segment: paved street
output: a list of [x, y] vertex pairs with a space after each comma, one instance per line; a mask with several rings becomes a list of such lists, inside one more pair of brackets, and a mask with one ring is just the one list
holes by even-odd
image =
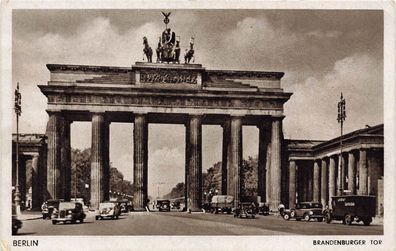
[[23, 228], [20, 230], [19, 235], [383, 235], [383, 225], [374, 222], [371, 226], [365, 226], [361, 223], [350, 226], [343, 225], [340, 221], [329, 224], [314, 221], [310, 222], [298, 222], [294, 220], [286, 221], [279, 217], [273, 215], [269, 216], [259, 216], [255, 219], [243, 219], [235, 218], [231, 215], [215, 215], [206, 213], [196, 213], [190, 214], [178, 212], [139, 212], [137, 213], [124, 214], [117, 220], [106, 220], [96, 221], [93, 213], [89, 213], [86, 220], [83, 224], [62, 224], [53, 225], [50, 220], [35, 219], [23, 221]]

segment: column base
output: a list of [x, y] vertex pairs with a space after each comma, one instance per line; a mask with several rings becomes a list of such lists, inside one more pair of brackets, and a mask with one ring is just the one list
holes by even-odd
[[281, 203], [280, 201], [270, 201], [269, 204], [269, 208], [271, 212], [278, 212], [278, 208]]

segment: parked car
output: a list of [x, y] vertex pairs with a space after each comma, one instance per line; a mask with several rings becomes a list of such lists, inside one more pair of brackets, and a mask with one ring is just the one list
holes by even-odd
[[120, 203], [116, 202], [103, 202], [99, 204], [99, 211], [98, 209], [95, 218], [97, 220], [105, 218], [118, 219], [121, 213], [121, 210]]
[[234, 217], [245, 218], [255, 218], [257, 208], [255, 204], [251, 202], [240, 202], [238, 206], [234, 211]]
[[213, 195], [210, 205], [210, 210], [211, 212], [216, 214], [218, 213], [222, 213], [226, 212], [227, 214], [231, 214], [233, 206], [234, 201], [234, 197], [229, 195], [215, 195], [214, 197]]
[[65, 200], [61, 199], [51, 199], [44, 202], [41, 207], [42, 213], [42, 218], [45, 219], [51, 219], [51, 217], [54, 211], [56, 212], [59, 208], [59, 204]]
[[59, 222], [63, 222], [64, 223], [69, 222], [74, 223], [79, 220], [79, 223], [83, 223], [84, 220], [86, 216], [83, 209], [83, 205], [79, 202], [60, 202], [58, 212], [54, 213], [52, 217], [52, 224], [55, 224]]
[[376, 196], [358, 195], [347, 195], [345, 196], [336, 196], [332, 197], [332, 203], [331, 201], [332, 209], [326, 211], [326, 222], [329, 223], [333, 220], [342, 220], [343, 224], [351, 225], [353, 221], [359, 222], [362, 221], [364, 225], [368, 226], [372, 222], [372, 218], [375, 216], [376, 206]]
[[128, 200], [124, 199], [120, 200], [118, 200], [121, 211], [122, 212], [126, 213], [134, 210], [132, 202]]
[[83, 198], [71, 198], [71, 200], [69, 201], [74, 202], [78, 202], [82, 204], [84, 212], [88, 212], [89, 211], [89, 207], [85, 202]]
[[283, 217], [285, 220], [289, 220], [291, 218], [295, 218], [299, 222], [302, 218], [306, 221], [310, 221], [312, 219], [317, 219], [317, 221], [322, 222], [324, 217], [323, 212], [322, 214], [323, 208], [323, 207], [321, 203], [313, 202], [302, 202], [296, 204], [295, 208], [291, 209], [285, 209], [283, 212]]
[[171, 207], [170, 202], [170, 200], [164, 199], [158, 199], [157, 202], [157, 207], [159, 210], [160, 211], [170, 211]]
[[258, 214], [265, 215], [269, 215], [269, 205], [268, 203], [260, 202], [258, 204]]
[[12, 235], [16, 235], [19, 229], [22, 228], [22, 221], [19, 220], [16, 215], [12, 215]]
[[179, 210], [180, 208], [181, 202], [179, 201], [174, 201], [172, 202], [171, 203], [171, 207], [172, 209], [176, 209]]

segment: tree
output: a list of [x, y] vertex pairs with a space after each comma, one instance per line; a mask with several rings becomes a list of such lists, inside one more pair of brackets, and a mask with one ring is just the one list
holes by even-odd
[[185, 187], [185, 186], [183, 182], [179, 182], [181, 183], [176, 184], [176, 186], [172, 188], [171, 192], [163, 196], [166, 199], [171, 199], [175, 198], [184, 197]]
[[[90, 194], [91, 161], [91, 152], [90, 148], [84, 150], [72, 149], [71, 156], [72, 167], [71, 192], [71, 197], [82, 197], [86, 201], [90, 201]], [[110, 190], [113, 191], [131, 195], [133, 194], [133, 184], [129, 181], [124, 179], [123, 175], [118, 169], [114, 167], [110, 167]], [[86, 188], [85, 184], [90, 185]]]
[[243, 160], [242, 164], [241, 173], [241, 195], [244, 196], [257, 196], [258, 176], [258, 161], [257, 157], [255, 158], [249, 156], [247, 160]]
[[[82, 197], [86, 201], [90, 200], [90, 180], [91, 162], [90, 163], [91, 151], [89, 147], [88, 149], [82, 150], [76, 149], [72, 149], [71, 154], [72, 171], [71, 184], [71, 197]], [[89, 186], [87, 189], [85, 184], [88, 184]]]

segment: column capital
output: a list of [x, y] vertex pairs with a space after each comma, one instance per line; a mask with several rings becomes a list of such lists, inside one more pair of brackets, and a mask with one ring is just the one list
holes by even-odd
[[283, 115], [281, 116], [270, 116], [270, 120], [273, 121], [281, 121], [286, 117]]

